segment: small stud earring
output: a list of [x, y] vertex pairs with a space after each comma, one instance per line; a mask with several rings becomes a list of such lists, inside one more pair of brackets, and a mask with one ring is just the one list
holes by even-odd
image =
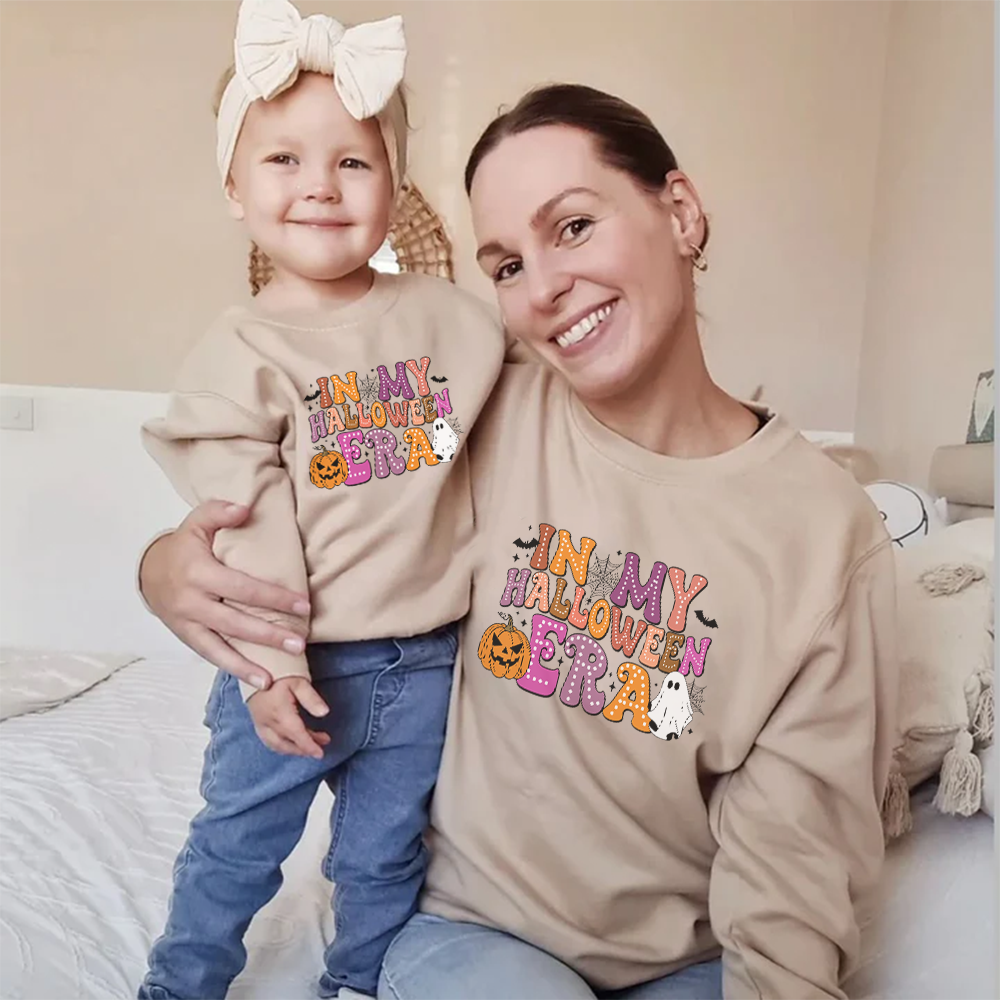
[[694, 244], [689, 244], [692, 254], [692, 258], [693, 267], [699, 271], [704, 272], [708, 270], [708, 260], [702, 248]]

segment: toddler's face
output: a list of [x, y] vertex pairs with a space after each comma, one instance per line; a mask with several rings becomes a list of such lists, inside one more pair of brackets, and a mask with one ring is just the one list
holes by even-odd
[[235, 152], [226, 194], [234, 217], [245, 221], [251, 239], [268, 255], [274, 265], [276, 279], [288, 274], [315, 282], [341, 279], [364, 267], [387, 236], [393, 196], [391, 173], [377, 120], [356, 121], [345, 109], [330, 77], [310, 73], [302, 75], [293, 87], [269, 102], [255, 101], [248, 110]]

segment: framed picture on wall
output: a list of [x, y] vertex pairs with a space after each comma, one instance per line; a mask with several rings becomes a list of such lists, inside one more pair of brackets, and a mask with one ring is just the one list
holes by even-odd
[[994, 384], [994, 369], [981, 373], [978, 377], [975, 390], [967, 433], [966, 443], [994, 442], [995, 407]]

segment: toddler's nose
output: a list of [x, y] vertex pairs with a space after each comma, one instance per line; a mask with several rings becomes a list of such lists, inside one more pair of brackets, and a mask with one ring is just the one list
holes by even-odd
[[305, 199], [313, 201], [338, 203], [341, 199], [341, 193], [338, 185], [331, 174], [318, 172], [310, 178], [305, 189]]

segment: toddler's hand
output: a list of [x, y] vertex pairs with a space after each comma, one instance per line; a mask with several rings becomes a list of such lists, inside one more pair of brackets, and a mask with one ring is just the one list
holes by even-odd
[[270, 749], [282, 754], [307, 756], [318, 759], [323, 756], [323, 748], [331, 741], [327, 733], [308, 730], [299, 713], [300, 705], [315, 717], [325, 716], [330, 710], [307, 678], [295, 676], [278, 679], [268, 690], [254, 693], [247, 702], [257, 734]]

